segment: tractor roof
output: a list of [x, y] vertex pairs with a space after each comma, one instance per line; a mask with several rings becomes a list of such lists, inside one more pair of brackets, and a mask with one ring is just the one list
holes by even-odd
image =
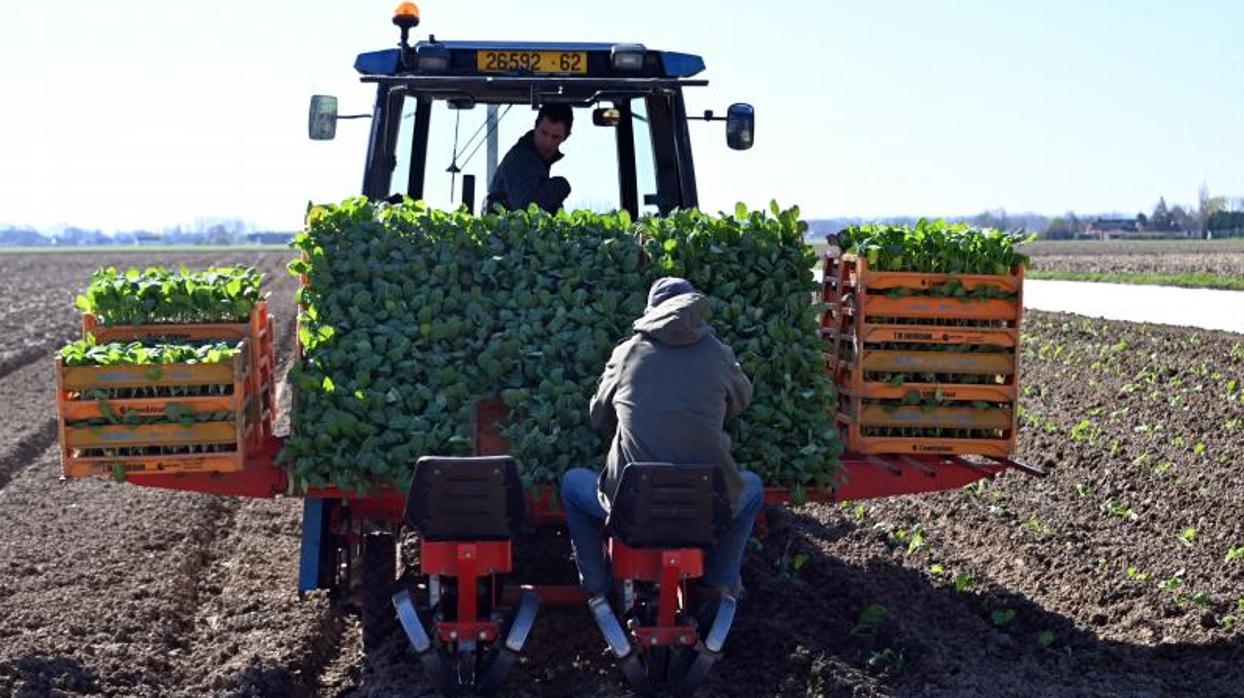
[[[616, 43], [491, 41], [433, 41], [418, 41], [412, 48], [415, 54], [421, 57], [428, 51], [442, 48], [448, 52], [449, 66], [443, 70], [436, 70], [434, 74], [467, 75], [526, 75], [535, 72], [543, 74], [571, 74], [601, 78], [685, 78], [693, 76], [704, 70], [704, 61], [699, 55], [675, 52], [650, 50], [638, 44]], [[550, 70], [543, 71], [492, 69], [486, 68], [479, 54], [493, 52], [516, 55], [538, 53], [582, 53], [586, 59], [585, 72]], [[356, 71], [365, 76], [390, 76], [432, 73], [415, 66], [410, 69], [402, 69], [400, 48], [358, 54], [355, 64]], [[643, 67], [637, 70], [622, 71], [614, 68], [611, 60], [614, 52], [643, 52]]]
[[354, 65], [364, 82], [401, 83], [418, 92], [437, 98], [485, 103], [562, 102], [587, 106], [604, 99], [639, 95], [684, 86], [705, 86], [708, 81], [687, 79], [704, 70], [704, 60], [698, 55], [648, 49], [640, 44], [608, 43], [487, 41], [437, 41], [433, 38], [403, 49], [397, 48], [359, 54]]

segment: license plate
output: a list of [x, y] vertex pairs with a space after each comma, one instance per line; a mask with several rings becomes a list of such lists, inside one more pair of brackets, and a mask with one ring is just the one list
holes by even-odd
[[527, 73], [550, 74], [587, 74], [587, 53], [570, 51], [522, 51], [508, 50], [504, 51], [482, 50], [477, 52], [477, 70], [481, 72]]

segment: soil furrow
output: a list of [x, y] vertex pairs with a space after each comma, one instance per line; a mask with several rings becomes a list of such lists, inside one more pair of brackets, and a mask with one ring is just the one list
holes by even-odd
[[18, 439], [12, 446], [0, 453], [0, 489], [4, 488], [10, 481], [15, 473], [32, 463], [39, 454], [47, 450], [57, 441], [58, 435], [57, 423], [55, 418], [47, 421], [38, 430], [26, 434]]
[[47, 340], [32, 346], [28, 346], [8, 352], [0, 353], [0, 381], [10, 374], [25, 368], [29, 365], [41, 360], [51, 361], [54, 353], [64, 342], [60, 340]]

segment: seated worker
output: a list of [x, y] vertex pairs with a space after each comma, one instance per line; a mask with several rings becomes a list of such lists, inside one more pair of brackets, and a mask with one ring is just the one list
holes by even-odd
[[521, 137], [502, 159], [490, 184], [484, 210], [490, 213], [496, 203], [509, 210], [525, 209], [532, 201], [549, 213], [556, 213], [570, 193], [571, 188], [565, 177], [549, 177], [551, 165], [564, 157], [558, 148], [570, 135], [573, 119], [572, 107], [564, 104], [546, 104], [539, 109], [534, 128]]
[[724, 421], [741, 413], [751, 401], [753, 387], [739, 365], [732, 349], [718, 339], [704, 320], [710, 301], [683, 278], [667, 277], [653, 282], [644, 315], [633, 322], [635, 334], [614, 349], [589, 407], [594, 429], [612, 439], [603, 473], [581, 468], [570, 469], [563, 478], [561, 492], [566, 521], [582, 584], [589, 598], [607, 595], [613, 584], [604, 555], [603, 524], [625, 465], [636, 462], [661, 462], [720, 465], [731, 504], [732, 521], [714, 549], [707, 550], [701, 592], [738, 596], [742, 588], [740, 572], [745, 546], [762, 502], [763, 489], [760, 477], [751, 471], [740, 471], [730, 452], [731, 440], [724, 430]]

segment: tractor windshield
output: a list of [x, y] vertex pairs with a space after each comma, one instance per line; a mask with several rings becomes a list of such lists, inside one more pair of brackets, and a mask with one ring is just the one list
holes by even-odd
[[[495, 130], [497, 164], [524, 134], [533, 128], [537, 111], [527, 104], [477, 105], [472, 108], [452, 108], [447, 100], [431, 102], [422, 198], [435, 208], [452, 209], [464, 204], [479, 212], [488, 193], [488, 131]], [[631, 157], [625, 148], [619, 149], [619, 130], [627, 129], [624, 124], [594, 125], [592, 107], [575, 108], [572, 134], [560, 148], [564, 157], [552, 166], [550, 175], [565, 177], [573, 189], [564, 207], [604, 212], [626, 209], [620, 176], [633, 176], [640, 213], [656, 212], [657, 185], [646, 101], [642, 97], [609, 102], [601, 107], [617, 109], [617, 119], [627, 119], [633, 136], [633, 166], [624, 166], [619, 160]], [[418, 167], [418, 157], [413, 157], [419, 100], [411, 94], [401, 98], [401, 118], [397, 133], [393, 173], [389, 183], [389, 195], [410, 194], [411, 163]], [[474, 193], [464, 192], [464, 176], [474, 176]], [[496, 115], [489, 121], [490, 110]]]

